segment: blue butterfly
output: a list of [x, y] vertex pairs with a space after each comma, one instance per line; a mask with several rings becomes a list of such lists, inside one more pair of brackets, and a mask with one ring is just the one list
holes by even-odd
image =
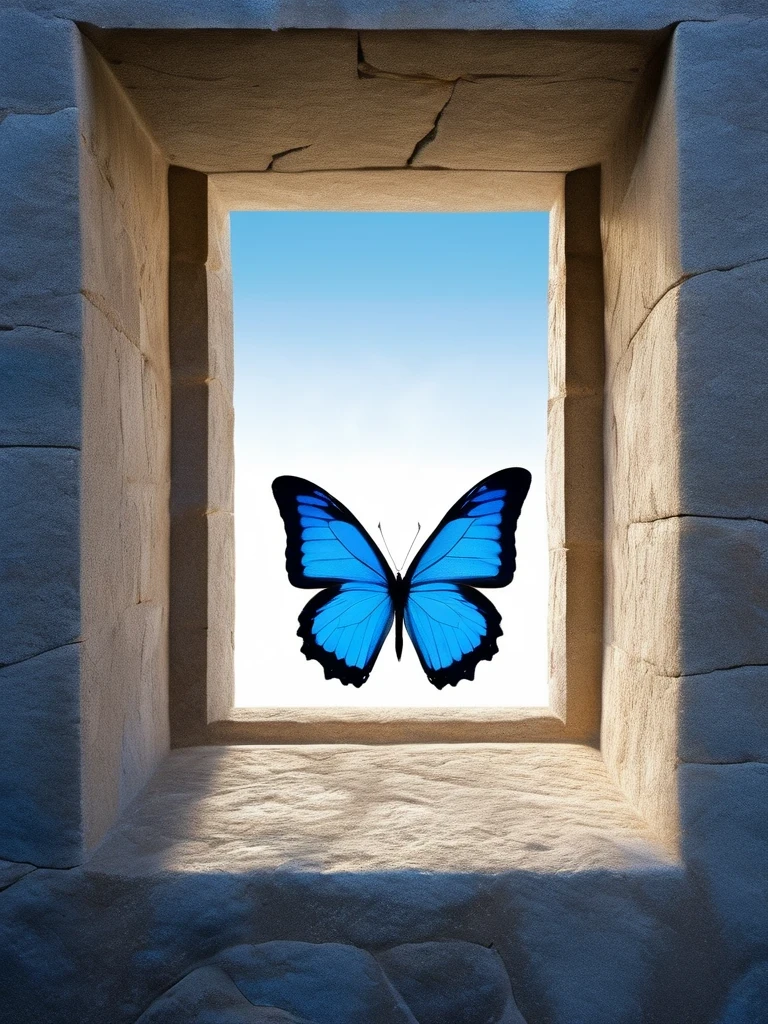
[[404, 623], [429, 681], [439, 689], [473, 677], [479, 660], [490, 660], [498, 650], [501, 616], [491, 602], [473, 587], [502, 587], [511, 583], [515, 568], [515, 528], [532, 476], [523, 468], [506, 468], [480, 481], [455, 503], [416, 555], [404, 576], [392, 572], [374, 541], [350, 511], [326, 491], [307, 480], [287, 475], [276, 478], [272, 487], [287, 533], [286, 566], [290, 583], [297, 588], [325, 588], [307, 603], [300, 615], [298, 635], [303, 639], [302, 653], [322, 664], [326, 677], [359, 687], [367, 680], [394, 620], [396, 656], [401, 659]]

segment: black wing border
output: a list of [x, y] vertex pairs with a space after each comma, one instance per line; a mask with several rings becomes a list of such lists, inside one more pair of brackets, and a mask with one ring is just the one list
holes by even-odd
[[284, 523], [287, 541], [285, 553], [286, 569], [290, 584], [300, 589], [320, 589], [338, 586], [352, 581], [342, 578], [330, 578], [320, 581], [306, 577], [301, 561], [301, 529], [296, 500], [299, 494], [318, 492], [330, 502], [339, 521], [344, 521], [358, 529], [376, 553], [385, 572], [385, 578], [391, 595], [395, 582], [393, 573], [377, 544], [350, 510], [324, 488], [304, 478], [288, 475], [276, 477], [272, 484], [272, 491]]
[[455, 580], [447, 578], [443, 581], [462, 586], [481, 587], [485, 589], [494, 589], [508, 586], [512, 581], [516, 567], [515, 531], [522, 507], [531, 485], [532, 475], [528, 470], [521, 467], [508, 467], [483, 478], [465, 493], [449, 510], [438, 525], [424, 542], [410, 564], [405, 576], [405, 584], [409, 587], [420, 560], [427, 548], [444, 527], [451, 521], [462, 517], [461, 511], [479, 488], [486, 486], [488, 490], [503, 488], [507, 491], [500, 528], [501, 564], [499, 573], [492, 580], [486, 577]]

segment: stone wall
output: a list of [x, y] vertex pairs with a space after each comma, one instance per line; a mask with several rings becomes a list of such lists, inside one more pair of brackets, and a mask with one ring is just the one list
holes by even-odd
[[[47, 1016], [50, 1020], [160, 1019], [197, 990], [192, 982], [149, 1010], [161, 993], [203, 964], [244, 1019], [257, 1019], [218, 972], [230, 946], [281, 941], [341, 942], [374, 950], [446, 938], [500, 946], [519, 1010], [541, 1024], [631, 1024], [645, 1017], [671, 1024], [756, 1024], [766, 1003], [768, 816], [768, 549], [765, 307], [768, 296], [768, 214], [765, 206], [768, 21], [765, 0], [658, 0], [645, 4], [477, 3], [374, 5], [25, 0], [0, 14], [4, 59], [0, 72], [0, 366], [8, 382], [0, 422], [1, 606], [0, 617], [0, 863], [2, 963], [11, 965], [11, 1024]], [[605, 592], [601, 751], [544, 744], [471, 751], [456, 766], [444, 747], [411, 749], [424, 790], [397, 774], [404, 757], [392, 747], [372, 797], [355, 747], [304, 754], [191, 748], [165, 760], [168, 748], [169, 494], [171, 476], [167, 169], [181, 154], [198, 173], [212, 171], [247, 192], [249, 175], [302, 175], [337, 174], [374, 158], [403, 173], [465, 173], [475, 157], [496, 171], [565, 173], [599, 161], [605, 303]], [[213, 203], [195, 269], [204, 286], [205, 331], [229, 331], [222, 206]], [[219, 715], [226, 691], [227, 597], [207, 589], [211, 618], [190, 622], [224, 686], [197, 694], [204, 718]], [[187, 383], [203, 392], [205, 441], [230, 431], [230, 367], [213, 365], [209, 349]], [[207, 462], [194, 515], [228, 535], [232, 478]], [[123, 60], [125, 29], [169, 29], [158, 37], [183, 67]], [[576, 30], [646, 56], [613, 80], [596, 50], [569, 50]], [[345, 859], [356, 836], [368, 836], [370, 799], [389, 861], [378, 873]], [[227, 64], [232, 35], [183, 32], [199, 29], [329, 28], [320, 37], [250, 32], [239, 63]], [[448, 871], [440, 841], [464, 823], [465, 862]], [[499, 29], [526, 30], [517, 52], [539, 56], [517, 75]], [[581, 260], [597, 261], [595, 238], [561, 254], [572, 286]], [[431, 819], [435, 863], [401, 863], [407, 849], [423, 850], [423, 814]], [[481, 765], [493, 761], [504, 784], [491, 801]], [[541, 32], [562, 53], [552, 66], [539, 65]], [[320, 117], [285, 118], [286, 103], [305, 110], [315, 96]], [[343, 855], [328, 872], [313, 869], [337, 841]], [[514, 796], [514, 857], [501, 811]], [[162, 761], [161, 771], [132, 812], [123, 810]], [[462, 814], [434, 794], [459, 785]], [[295, 766], [308, 756], [319, 758], [321, 782]], [[334, 76], [357, 125], [326, 90]], [[255, 67], [265, 75], [264, 92], [243, 90]], [[483, 843], [510, 861], [483, 868]], [[541, 70], [557, 89], [558, 102], [543, 102]], [[597, 135], [568, 113], [593, 109]], [[94, 856], [77, 866], [114, 821], [118, 827]], [[596, 510], [578, 538], [595, 546]], [[99, 976], [106, 979], [98, 1007], [88, 1000]], [[273, 836], [269, 816], [279, 803], [285, 816]], [[593, 374], [581, 398], [600, 403]], [[524, 133], [540, 111], [546, 131]], [[615, 30], [657, 31], [641, 40]], [[395, 89], [407, 112], [393, 118]], [[293, 38], [304, 57], [287, 60]], [[269, 138], [248, 138], [268, 123]], [[130, 46], [155, 45], [141, 33]]]
[[82, 801], [86, 846], [98, 839], [150, 776], [169, 747], [168, 696], [170, 381], [168, 326], [168, 215], [166, 162], [100, 56], [89, 42], [83, 39], [80, 78], [80, 176], [83, 259], [81, 291], [83, 312], [81, 577], [82, 691]]

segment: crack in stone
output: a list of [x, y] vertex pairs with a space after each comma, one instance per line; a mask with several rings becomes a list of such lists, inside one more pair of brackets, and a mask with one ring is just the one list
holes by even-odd
[[509, 72], [464, 73], [457, 76], [445, 78], [420, 72], [396, 72], [377, 67], [366, 60], [362, 44], [361, 33], [358, 33], [357, 58], [357, 76], [362, 79], [378, 79], [439, 85], [455, 85], [459, 82], [474, 83], [497, 80], [518, 81], [534, 81], [544, 84], [570, 84], [580, 82], [610, 82], [631, 85], [635, 84], [642, 73], [642, 69], [627, 77], [617, 77], [597, 75], [567, 78], [552, 74], [517, 74]]
[[768, 663], [747, 663], [728, 665], [699, 672], [676, 674], [664, 670], [653, 662], [634, 653], [629, 652], [614, 641], [607, 645], [635, 662], [646, 667], [661, 679], [673, 681], [692, 679], [717, 673], [738, 670], [746, 668], [768, 668]]
[[230, 80], [232, 76], [218, 76], [214, 77], [204, 76], [200, 76], [184, 73], [178, 73], [159, 69], [148, 65], [133, 61], [125, 61], [117, 59], [109, 59], [110, 66], [114, 68], [124, 66], [128, 68], [134, 67], [143, 69], [153, 73], [186, 81], [207, 82], [212, 83], [226, 81]]
[[406, 162], [406, 167], [412, 167], [414, 161], [424, 149], [432, 143], [436, 137], [440, 122], [455, 93], [458, 83], [457, 81], [452, 84], [449, 95], [436, 115], [431, 129], [420, 139], [416, 143], [411, 153]]
[[310, 149], [312, 144], [302, 145], [303, 146], [293, 147], [273, 154], [265, 170], [266, 171], [273, 171], [277, 162], [290, 154]]
[[[616, 373], [630, 350], [637, 336], [640, 332], [648, 319], [658, 305], [669, 293], [688, 281], [698, 277], [713, 273], [727, 273], [741, 268], [768, 262], [768, 257], [761, 257], [727, 266], [718, 266], [699, 271], [695, 271], [682, 275], [666, 288], [661, 293], [653, 302], [630, 337], [625, 350], [611, 372], [612, 377]], [[616, 306], [614, 306], [612, 316], [616, 315]]]
[[60, 444], [10, 444], [0, 443], [0, 450], [27, 449], [40, 449], [63, 450], [70, 450], [80, 452], [82, 448], [72, 445]]
[[20, 659], [16, 661], [0, 663], [0, 670], [20, 665], [33, 659], [54, 651], [61, 650], [67, 647], [79, 646], [83, 643], [82, 639], [78, 639], [61, 644], [54, 645], [53, 647], [44, 649], [33, 654]]
[[39, 330], [61, 335], [75, 340], [79, 340], [80, 335], [74, 332], [54, 328], [39, 324], [32, 324], [20, 323], [11, 325], [0, 324], [0, 331], [13, 331], [19, 329], [26, 329]]
[[726, 516], [710, 514], [694, 513], [679, 513], [647, 519], [633, 520], [629, 525], [651, 524], [657, 522], [680, 519], [705, 519], [718, 520], [726, 522], [748, 522], [757, 523], [763, 525], [768, 525], [768, 520], [758, 518], [749, 516]]
[[132, 338], [123, 327], [119, 319], [107, 306], [104, 297], [98, 294], [82, 288], [80, 293], [107, 321], [111, 327], [137, 349], [140, 355], [144, 356], [139, 343]]

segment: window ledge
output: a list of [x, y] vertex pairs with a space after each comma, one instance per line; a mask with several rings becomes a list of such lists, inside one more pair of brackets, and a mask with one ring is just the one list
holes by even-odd
[[366, 874], [397, 871], [470, 874], [589, 872], [677, 871], [677, 865], [627, 803], [608, 776], [599, 752], [589, 747], [566, 744], [400, 745], [396, 746], [252, 746], [187, 748], [173, 752], [145, 791], [89, 861], [87, 870], [128, 876], [173, 873], [329, 872]]

